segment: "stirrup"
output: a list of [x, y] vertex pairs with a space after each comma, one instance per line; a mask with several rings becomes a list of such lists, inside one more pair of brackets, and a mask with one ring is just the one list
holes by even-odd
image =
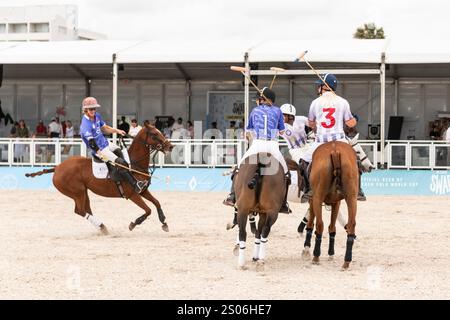
[[366, 197], [363, 192], [359, 192], [357, 196], [357, 201], [366, 201]]
[[309, 202], [310, 198], [311, 200], [312, 194], [312, 190], [309, 190], [303, 194], [301, 198], [301, 203], [305, 203]]
[[148, 182], [147, 180], [143, 180], [141, 181], [137, 181], [135, 185], [135, 191], [140, 194], [141, 193], [146, 190], [146, 189], [148, 186]]

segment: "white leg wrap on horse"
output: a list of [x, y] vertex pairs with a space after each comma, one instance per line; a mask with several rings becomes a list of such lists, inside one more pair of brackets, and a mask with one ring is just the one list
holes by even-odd
[[240, 244], [239, 237], [239, 229], [236, 236], [236, 240], [235, 244], [238, 245]]
[[245, 243], [244, 241], [240, 241], [239, 244], [239, 250], [238, 265], [240, 266], [244, 266], [245, 262]]
[[347, 223], [347, 221], [346, 221], [344, 216], [341, 211], [340, 209], [338, 212], [337, 219], [342, 227], [344, 227]]
[[255, 244], [253, 252], [253, 258], [255, 259], [259, 259], [260, 243], [260, 239], [255, 239]]
[[261, 238], [261, 241], [259, 253], [259, 259], [264, 260], [265, 260], [266, 256], [266, 248], [268, 239], [266, 238]]
[[90, 214], [86, 214], [86, 218], [92, 225], [98, 229], [100, 229], [100, 226], [103, 224], [101, 220], [94, 216]]

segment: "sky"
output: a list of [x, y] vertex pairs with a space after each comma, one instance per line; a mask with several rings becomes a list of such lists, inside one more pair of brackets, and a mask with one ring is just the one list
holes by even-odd
[[13, 6], [59, 4], [73, 4], [78, 6], [78, 27], [106, 34], [107, 38], [113, 40], [179, 40], [194, 39], [198, 40], [219, 39], [253, 41], [299, 39], [350, 39], [358, 26], [372, 22], [384, 28], [386, 37], [392, 40], [400, 38], [417, 39], [437, 38], [447, 35], [450, 31], [448, 16], [450, 2], [443, 0], [405, 0], [399, 1], [385, 0], [211, 0], [29, 0], [0, 0], [0, 6]]

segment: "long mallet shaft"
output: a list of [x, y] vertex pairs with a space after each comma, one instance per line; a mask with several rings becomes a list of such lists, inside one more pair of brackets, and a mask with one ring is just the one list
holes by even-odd
[[[111, 164], [111, 165], [115, 166], [120, 167], [129, 171], [132, 172], [145, 176], [149, 178], [151, 178], [151, 175], [148, 174], [134, 169], [128, 167], [108, 160]], [[106, 158], [102, 157], [100, 158], [104, 159]]]
[[255, 88], [262, 97], [268, 101], [270, 101], [271, 100], [267, 99], [262, 92], [258, 87], [250, 78], [246, 73], [246, 69], [245, 67], [235, 66], [231, 66], [230, 69], [234, 71], [239, 72], [246, 78], [250, 81], [250, 82]]
[[327, 88], [336, 95], [336, 94], [329, 86], [315, 69], [304, 57], [308, 51], [307, 50], [303, 52], [299, 55], [299, 57], [293, 62], [300, 62], [302, 59], [310, 68], [318, 77]]
[[270, 70], [275, 71], [275, 72], [274, 76], [272, 80], [269, 88], [272, 89], [274, 82], [277, 76], [277, 73], [280, 72], [284, 72], [285, 70], [285, 69], [277, 67], [271, 67]]

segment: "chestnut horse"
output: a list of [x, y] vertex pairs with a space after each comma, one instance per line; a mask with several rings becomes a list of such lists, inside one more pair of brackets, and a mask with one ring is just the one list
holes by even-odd
[[352, 259], [352, 249], [355, 238], [355, 234], [357, 203], [357, 198], [359, 186], [359, 175], [356, 154], [351, 145], [344, 142], [334, 141], [320, 145], [315, 151], [313, 156], [310, 179], [313, 195], [309, 202], [310, 206], [310, 218], [306, 228], [307, 232], [304, 245], [303, 257], [308, 257], [314, 223], [314, 218], [316, 221], [316, 239], [313, 254], [313, 263], [318, 263], [321, 252], [321, 243], [323, 230], [322, 209], [322, 202], [331, 206], [331, 221], [328, 228], [329, 234], [329, 248], [328, 253], [330, 257], [334, 255], [334, 244], [336, 232], [336, 221], [341, 200], [345, 199], [348, 209], [347, 232], [347, 239], [346, 250], [343, 268], [347, 269]]
[[[247, 219], [250, 214], [252, 219], [255, 213], [259, 214], [259, 218], [258, 225], [255, 231], [255, 245], [253, 253], [253, 261], [257, 261], [257, 269], [263, 269], [266, 256], [266, 249], [267, 239], [272, 226], [276, 221], [278, 217], [278, 213], [283, 203], [286, 187], [285, 176], [282, 165], [272, 156], [259, 153], [258, 155], [253, 155], [248, 158], [241, 164], [238, 172], [234, 178], [234, 188], [236, 196], [237, 219], [238, 229], [238, 239], [239, 243], [235, 248], [239, 247], [238, 267], [243, 269], [245, 264], [245, 245], [247, 233], [246, 230]], [[257, 170], [261, 171], [259, 175], [255, 176]], [[257, 183], [252, 185], [251, 181]], [[255, 177], [257, 181], [252, 181]]]
[[[54, 172], [53, 181], [54, 186], [63, 194], [73, 199], [75, 203], [75, 213], [85, 218], [104, 234], [108, 234], [107, 228], [99, 218], [93, 215], [87, 190], [88, 189], [97, 194], [106, 197], [122, 197], [115, 182], [110, 179], [97, 179], [92, 172], [92, 159], [80, 156], [73, 156], [52, 169], [45, 169], [36, 173], [26, 174], [27, 177], [32, 177], [48, 173]], [[173, 145], [166, 139], [158, 129], [153, 126], [145, 126], [135, 137], [128, 151], [130, 156], [131, 168], [148, 175], [148, 171], [151, 153], [160, 151], [165, 153], [169, 152], [173, 149]], [[168, 231], [168, 226], [159, 201], [155, 198], [146, 190], [140, 194], [136, 193], [133, 187], [126, 182], [122, 182], [123, 193], [126, 198], [131, 200], [146, 212], [129, 225], [130, 231], [137, 225], [141, 224], [151, 214], [151, 210], [144, 201], [143, 198], [149, 200], [156, 206], [160, 222], [164, 231]], [[134, 173], [134, 176], [140, 180], [144, 179], [144, 175]]]

